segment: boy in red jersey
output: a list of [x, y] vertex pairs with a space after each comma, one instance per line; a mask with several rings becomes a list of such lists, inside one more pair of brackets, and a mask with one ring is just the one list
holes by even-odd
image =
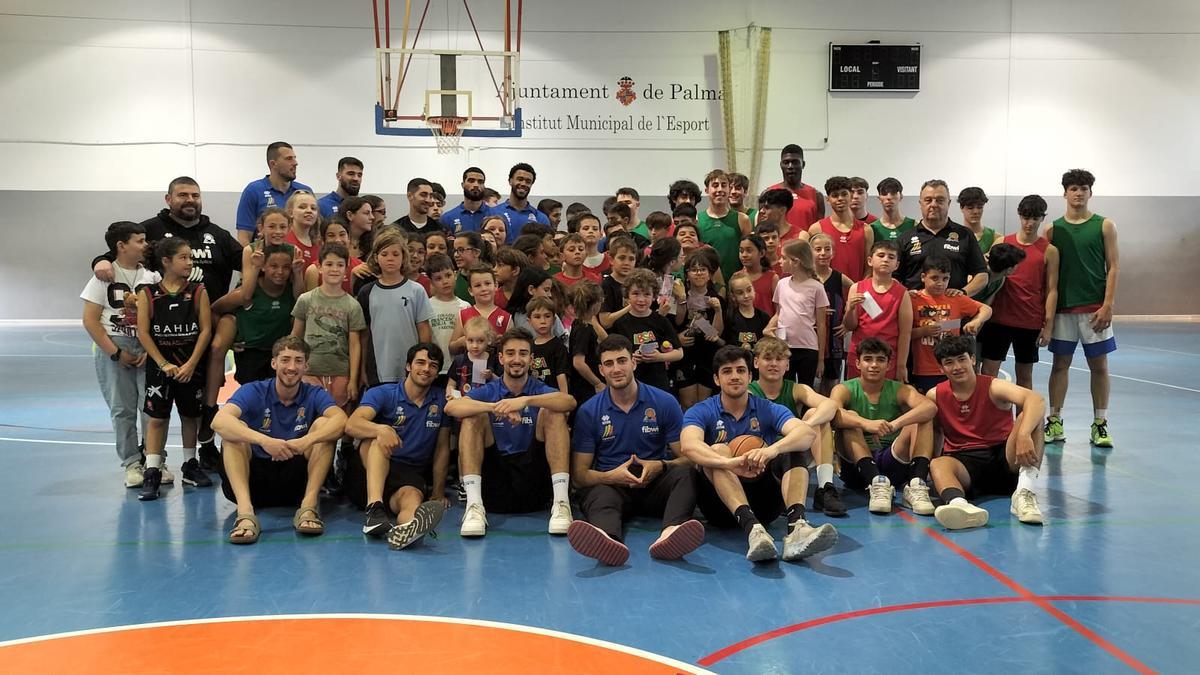
[[[934, 355], [948, 380], [939, 384], [926, 395], [938, 405], [937, 419], [944, 438], [943, 454], [933, 460], [930, 467], [935, 489], [944, 503], [935, 510], [934, 517], [947, 529], [954, 530], [985, 526], [988, 521], [988, 512], [968, 502], [965, 495], [1011, 494], [1010, 512], [1024, 523], [1041, 524], [1043, 519], [1032, 488], [1043, 454], [1043, 440], [1039, 427], [1045, 405], [1044, 398], [1035, 392], [992, 377], [975, 373], [975, 341], [969, 336], [951, 336], [940, 341], [934, 348]], [[1014, 422], [1013, 406], [1021, 410]]]

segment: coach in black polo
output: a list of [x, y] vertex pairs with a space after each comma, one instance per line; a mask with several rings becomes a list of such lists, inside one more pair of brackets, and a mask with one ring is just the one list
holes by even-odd
[[950, 196], [947, 184], [943, 180], [933, 179], [923, 184], [919, 197], [922, 218], [915, 228], [901, 236], [896, 242], [900, 250], [898, 277], [908, 289], [923, 289], [921, 277], [922, 265], [928, 255], [943, 254], [951, 263], [950, 288], [961, 289], [969, 296], [983, 288], [987, 284], [988, 276], [982, 252], [974, 235], [970, 229], [949, 219]]

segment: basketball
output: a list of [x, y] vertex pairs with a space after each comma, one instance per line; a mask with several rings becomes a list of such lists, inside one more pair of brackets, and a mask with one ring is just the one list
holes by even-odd
[[747, 434], [739, 436], [731, 440], [729, 444], [734, 457], [738, 457], [751, 450], [764, 447], [766, 445], [761, 437]]

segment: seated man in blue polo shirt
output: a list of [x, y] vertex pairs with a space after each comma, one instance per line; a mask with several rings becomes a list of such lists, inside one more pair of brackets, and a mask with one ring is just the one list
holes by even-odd
[[271, 366], [277, 377], [241, 386], [218, 413], [212, 427], [223, 439], [222, 489], [227, 499], [237, 504], [237, 516], [228, 541], [237, 544], [254, 544], [262, 530], [255, 514], [255, 507], [298, 506], [292, 522], [296, 532], [319, 536], [325, 529], [319, 513], [319, 492], [332, 462], [334, 442], [341, 437], [347, 416], [322, 387], [301, 382], [308, 369], [309, 346], [300, 337], [286, 336], [273, 343]]
[[579, 409], [574, 426], [572, 473], [579, 495], [583, 519], [571, 522], [567, 538], [575, 550], [608, 565], [622, 565], [630, 553], [623, 541], [623, 521], [634, 516], [662, 517], [663, 530], [649, 550], [652, 558], [668, 560], [680, 559], [704, 542], [704, 527], [694, 518], [696, 473], [688, 459], [678, 457], [682, 410], [674, 395], [634, 379], [633, 345], [627, 337], [613, 334], [599, 344], [599, 370], [608, 387], [590, 399]]
[[549, 534], [566, 534], [572, 519], [569, 501], [569, 433], [565, 415], [575, 408], [575, 398], [551, 388], [529, 375], [533, 337], [526, 329], [516, 328], [506, 332], [497, 343], [503, 376], [471, 390], [466, 397], [449, 400], [445, 413], [462, 420], [459, 436], [460, 473], [468, 501], [459, 534], [465, 537], [480, 537], [486, 534], [486, 510], [501, 513], [526, 513], [541, 510], [550, 502]]
[[[394, 550], [405, 548], [436, 528], [448, 504], [444, 494], [449, 455], [450, 418], [445, 413], [446, 397], [444, 388], [433, 386], [445, 357], [436, 344], [421, 342], [410, 347], [406, 356], [406, 378], [399, 382], [382, 384], [368, 390], [346, 424], [346, 433], [361, 441], [357, 452], [351, 453], [347, 467], [346, 492], [351, 502], [367, 511], [362, 533], [377, 537], [387, 534], [389, 545]], [[396, 525], [390, 527], [389, 512], [396, 514]]]
[[[786, 511], [789, 531], [784, 540], [784, 561], [799, 560], [832, 547], [837, 541], [837, 530], [827, 523], [815, 529], [805, 519], [804, 503], [809, 481], [807, 467], [812, 461], [810, 449], [817, 435], [813, 427], [795, 417], [786, 407], [747, 393], [752, 376], [750, 351], [729, 344], [719, 349], [713, 359], [714, 380], [721, 392], [687, 409], [684, 416], [681, 444], [681, 453], [702, 468], [706, 479], [699, 482], [698, 503], [710, 526], [740, 526], [748, 537], [747, 559], [756, 562], [774, 560], [778, 555], [774, 540], [764, 527]], [[765, 445], [735, 457], [728, 443], [744, 434], [761, 438]]]

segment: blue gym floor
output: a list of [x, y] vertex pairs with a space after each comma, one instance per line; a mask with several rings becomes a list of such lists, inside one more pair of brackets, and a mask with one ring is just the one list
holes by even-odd
[[[605, 569], [573, 552], [565, 539], [545, 535], [546, 517], [492, 517], [487, 539], [467, 542], [456, 535], [461, 507], [449, 511], [438, 538], [401, 553], [360, 535], [361, 514], [344, 503], [324, 505], [327, 535], [303, 540], [291, 532], [291, 510], [260, 511], [264, 532], [258, 545], [240, 548], [225, 543], [234, 510], [218, 489], [167, 488], [159, 502], [141, 503], [123, 485], [104, 404], [95, 382], [89, 339], [81, 328], [0, 327], [0, 494], [5, 494], [0, 560], [0, 640], [93, 628], [207, 617], [328, 613], [408, 614], [492, 620], [557, 630], [631, 646], [721, 673], [854, 672], [1195, 672], [1200, 662], [1200, 493], [1195, 489], [1195, 417], [1200, 405], [1200, 327], [1186, 324], [1118, 324], [1109, 416], [1116, 449], [1100, 453], [1086, 442], [1091, 410], [1085, 362], [1078, 354], [1065, 410], [1068, 442], [1048, 450], [1038, 490], [1047, 525], [1023, 526], [1008, 514], [1008, 499], [987, 501], [992, 523], [980, 531], [946, 532], [931, 518], [869, 515], [862, 496], [851, 495], [851, 516], [833, 521], [842, 535], [835, 549], [804, 564], [751, 565], [740, 533], [710, 531], [706, 544], [681, 563], [654, 562], [647, 554], [657, 523], [635, 520], [627, 538], [633, 552], [627, 567]], [[1044, 393], [1048, 366], [1038, 365], [1034, 380]], [[168, 464], [176, 473], [181, 454], [176, 448]], [[168, 442], [178, 446], [177, 425]], [[781, 538], [781, 521], [770, 529]]]

